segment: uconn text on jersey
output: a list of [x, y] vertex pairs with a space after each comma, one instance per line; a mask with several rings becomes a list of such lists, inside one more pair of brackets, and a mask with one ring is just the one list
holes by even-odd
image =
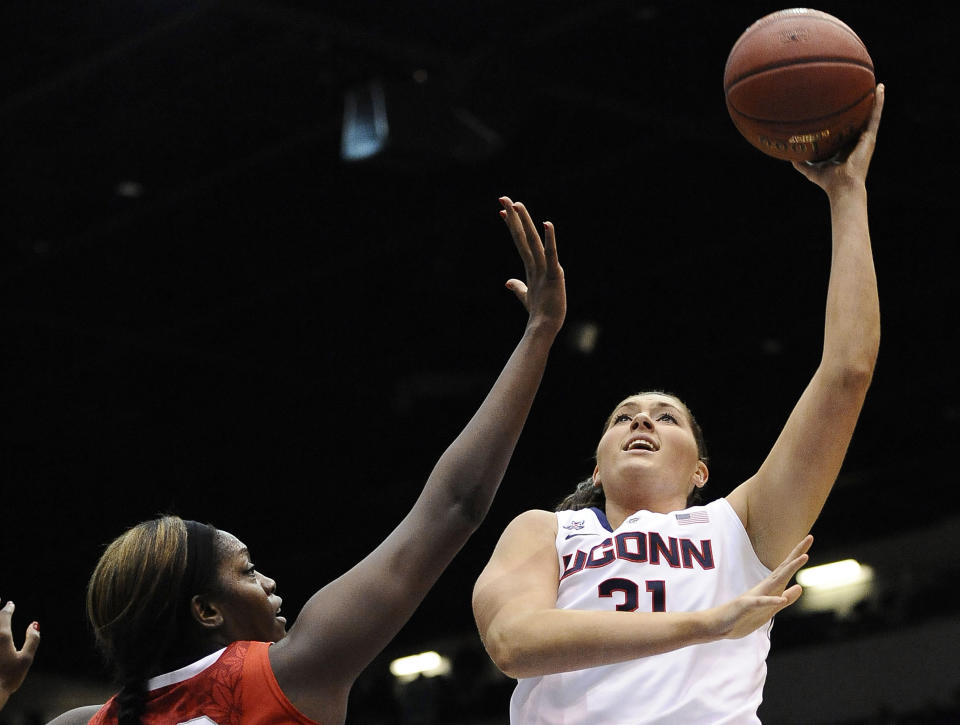
[[606, 538], [600, 543], [588, 549], [577, 549], [576, 553], [563, 555], [564, 570], [560, 578], [562, 580], [584, 570], [603, 568], [617, 560], [654, 565], [665, 564], [673, 568], [693, 569], [695, 565], [704, 570], [713, 569], [715, 565], [711, 540], [701, 539], [698, 544], [691, 539], [683, 537], [669, 537], [665, 540], [658, 532], [628, 531]]

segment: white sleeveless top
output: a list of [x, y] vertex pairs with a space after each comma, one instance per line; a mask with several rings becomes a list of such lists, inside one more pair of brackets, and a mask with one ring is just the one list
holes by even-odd
[[[604, 513], [597, 508], [558, 512], [557, 550], [561, 574], [556, 607], [582, 610], [689, 611], [705, 609], [727, 602], [751, 588], [771, 572], [756, 555], [740, 519], [724, 498], [707, 504], [664, 515], [642, 510], [627, 518], [617, 530], [612, 531]], [[511, 725], [717, 725], [721, 723], [760, 723], [755, 713], [761, 702], [772, 621], [744, 638], [689, 646], [674, 651], [618, 664], [519, 680], [510, 702]]]

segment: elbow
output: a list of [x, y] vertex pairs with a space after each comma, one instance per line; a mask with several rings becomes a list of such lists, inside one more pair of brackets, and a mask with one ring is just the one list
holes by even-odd
[[488, 485], [477, 484], [465, 487], [461, 490], [452, 492], [446, 503], [447, 514], [451, 516], [459, 525], [469, 530], [471, 533], [480, 527], [487, 515], [492, 503], [497, 487]]
[[830, 385], [837, 403], [846, 406], [852, 406], [859, 410], [866, 398], [873, 378], [873, 365], [844, 365], [834, 369], [831, 377], [832, 381]]
[[872, 383], [877, 359], [877, 347], [858, 355], [852, 355], [834, 359], [827, 367], [835, 389], [846, 391], [855, 396], [864, 396]]
[[417, 508], [421, 509], [424, 517], [433, 522], [450, 535], [467, 539], [480, 527], [488, 512], [492, 501], [492, 496], [488, 497], [478, 494], [464, 493], [453, 491], [440, 492], [440, 494], [425, 491], [418, 501]]
[[857, 394], [865, 395], [872, 382], [876, 363], [876, 355], [871, 355], [855, 361], [851, 361], [841, 367], [838, 372], [838, 383], [844, 389], [849, 390]]
[[496, 667], [506, 676], [515, 679], [525, 676], [522, 670], [522, 664], [525, 660], [515, 643], [516, 639], [491, 629], [481, 639], [488, 654]]
[[478, 529], [484, 520], [489, 510], [492, 500], [486, 497], [477, 495], [460, 499], [454, 505], [454, 510], [456, 514], [471, 531]]
[[475, 505], [474, 502], [462, 500], [449, 501], [445, 506], [434, 510], [434, 520], [439, 523], [448, 531], [460, 537], [469, 538], [478, 530], [486, 515], [487, 508]]
[[544, 673], [534, 671], [538, 659], [536, 649], [536, 640], [530, 627], [531, 621], [525, 614], [487, 617], [479, 611], [475, 602], [475, 609], [481, 642], [496, 667], [506, 676], [515, 679]]
[[562, 643], [552, 638], [544, 638], [530, 619], [520, 618], [509, 623], [505, 626], [499, 623], [488, 627], [481, 635], [481, 640], [488, 654], [495, 665], [505, 676], [516, 679], [541, 676], [571, 669], [566, 667], [557, 668], [557, 658], [565, 649]]
[[423, 498], [429, 501], [436, 516], [472, 533], [482, 524], [490, 508], [500, 482], [499, 478], [494, 481], [488, 477], [477, 474], [455, 476], [448, 473], [428, 482]]

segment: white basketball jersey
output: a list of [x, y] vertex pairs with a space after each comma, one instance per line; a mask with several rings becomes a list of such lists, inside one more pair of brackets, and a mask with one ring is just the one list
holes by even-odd
[[[771, 572], [757, 557], [739, 518], [724, 498], [667, 515], [641, 511], [627, 518], [619, 528], [612, 531], [603, 512], [596, 508], [558, 512], [557, 549], [561, 573], [556, 606], [563, 609], [641, 611], [696, 611], [722, 604], [747, 591]], [[743, 638], [688, 646], [675, 651], [618, 664], [519, 680], [510, 703], [512, 725], [717, 725], [721, 723], [759, 723], [756, 712], [761, 701], [772, 622]]]

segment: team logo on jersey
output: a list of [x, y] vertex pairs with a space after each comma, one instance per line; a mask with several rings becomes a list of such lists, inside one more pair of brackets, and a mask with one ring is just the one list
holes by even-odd
[[572, 521], [568, 524], [563, 526], [562, 528], [567, 530], [571, 530], [578, 531], [583, 529], [585, 524], [584, 520], [579, 520], [577, 521]]
[[691, 569], [698, 568], [705, 571], [716, 568], [711, 539], [701, 539], [698, 543], [691, 538], [664, 536], [657, 532], [626, 531], [607, 538], [595, 546], [578, 548], [575, 552], [561, 555], [564, 569], [560, 577], [561, 581], [576, 573], [602, 568], [620, 561], [646, 565], [665, 565], [675, 569]]

